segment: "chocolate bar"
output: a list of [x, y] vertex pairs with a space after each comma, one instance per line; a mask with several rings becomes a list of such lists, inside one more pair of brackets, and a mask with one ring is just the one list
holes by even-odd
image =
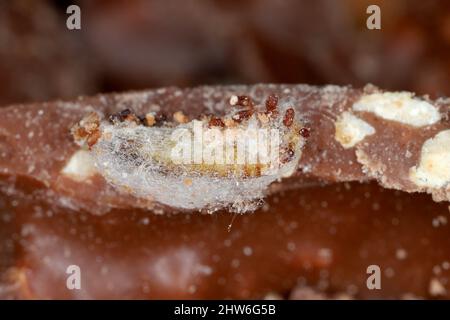
[[[190, 183], [165, 184], [164, 177], [157, 187], [166, 192], [159, 196], [146, 189], [145, 182], [131, 179], [132, 175], [141, 175], [137, 170], [151, 162], [139, 158], [135, 162], [124, 159], [130, 155], [127, 150], [111, 153], [112, 148], [128, 147], [115, 142], [132, 137], [135, 144], [144, 143], [132, 135], [145, 136], [145, 132], [156, 133], [162, 130], [168, 132], [197, 121], [203, 125], [212, 120], [204, 115], [211, 114], [226, 121], [239, 122], [232, 119], [230, 98], [247, 95], [261, 109], [252, 116], [252, 120], [267, 111], [267, 98], [271, 95], [279, 97], [279, 104], [283, 109], [277, 123], [267, 125], [273, 127], [285, 121], [286, 110], [291, 108], [296, 118], [295, 133], [297, 137], [295, 156], [289, 168], [253, 185], [245, 186], [234, 196], [241, 197], [251, 193], [255, 201], [276, 189], [315, 181], [330, 182], [368, 181], [375, 180], [384, 187], [410, 192], [429, 192], [437, 201], [450, 200], [449, 181], [449, 105], [446, 99], [431, 100], [417, 97], [407, 92], [384, 92], [372, 86], [368, 86], [361, 90], [348, 87], [314, 87], [303, 85], [256, 85], [248, 86], [199, 87], [191, 89], [165, 88], [142, 92], [84, 97], [75, 101], [11, 106], [4, 109], [0, 122], [2, 143], [0, 169], [5, 179], [13, 179], [18, 176], [30, 177], [39, 186], [34, 192], [56, 201], [65, 201], [75, 208], [83, 208], [95, 213], [103, 213], [113, 208], [129, 208], [138, 207], [150, 209], [161, 204], [177, 209], [203, 209], [207, 207], [218, 209], [234, 204], [227, 199], [221, 203], [201, 202], [201, 198], [218, 190], [208, 183], [208, 175], [193, 171], [200, 178], [206, 177], [205, 189], [198, 188], [199, 205], [186, 206], [173, 192], [189, 193]], [[109, 117], [128, 109], [133, 110], [127, 125], [110, 123]], [[156, 125], [150, 126], [132, 120], [152, 113], [162, 119]], [[92, 140], [88, 146], [81, 146], [74, 141], [83, 133]], [[178, 113], [185, 115], [187, 124], [181, 124], [173, 118]], [[114, 164], [117, 159], [123, 169], [102, 167], [106, 163]], [[95, 135], [103, 144], [103, 149], [89, 150], [96, 144]], [[126, 170], [130, 178], [122, 181], [120, 170]], [[87, 116], [96, 118], [93, 123], [81, 119]], [[177, 202], [172, 204], [166, 195], [171, 194]], [[101, 134], [114, 137], [108, 143]], [[216, 177], [213, 182], [220, 183], [224, 180]], [[243, 181], [252, 181], [251, 177], [242, 177]], [[77, 122], [79, 132], [72, 131]], [[84, 128], [84, 122], [95, 129]], [[178, 177], [186, 173], [181, 168]], [[133, 181], [133, 185], [126, 185], [126, 181]], [[282, 178], [283, 182], [271, 184]], [[147, 145], [156, 145], [154, 140]], [[285, 150], [285, 155], [294, 151]], [[246, 211], [245, 205], [239, 210]], [[130, 137], [122, 132], [131, 133]]]
[[[20, 298], [299, 298], [311, 297], [338, 298], [448, 298], [448, 238], [450, 140], [449, 101], [445, 99], [432, 100], [405, 92], [385, 92], [373, 86], [357, 89], [351, 87], [291, 85], [203, 86], [190, 89], [169, 88], [80, 98], [76, 100], [10, 106], [4, 109], [0, 124], [0, 184], [3, 218], [1, 226], [2, 254], [0, 294], [5, 297]], [[194, 124], [195, 120], [204, 127], [220, 130], [245, 128], [254, 123], [281, 130], [279, 166], [271, 176], [251, 165], [234, 163], [225, 170], [216, 164], [178, 165], [171, 159], [162, 157], [167, 150], [154, 138]], [[125, 184], [146, 171], [134, 171], [137, 167], [150, 169], [156, 158], [163, 168], [154, 188], [139, 183]], [[383, 271], [383, 290], [369, 290], [366, 286], [367, 266], [377, 264]], [[83, 276], [81, 290], [68, 290], [66, 286], [66, 267], [74, 264], [80, 266]], [[231, 181], [243, 185], [232, 198], [222, 195]], [[194, 184], [204, 182], [203, 194], [186, 197], [178, 192], [189, 193]], [[180, 184], [169, 184], [168, 179], [189, 177]], [[430, 193], [438, 203], [416, 192]], [[163, 148], [148, 150], [145, 142]], [[243, 203], [234, 199], [250, 195]], [[111, 161], [115, 167], [105, 166], [105, 161]], [[157, 194], [159, 188], [170, 196]]]

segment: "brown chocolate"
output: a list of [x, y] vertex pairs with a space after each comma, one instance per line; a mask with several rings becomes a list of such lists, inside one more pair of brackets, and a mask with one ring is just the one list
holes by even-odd
[[[34, 199], [30, 194], [3, 197], [4, 209], [13, 219], [9, 221], [4, 217], [2, 224], [6, 240], [16, 243], [15, 254], [11, 253], [5, 276], [9, 282], [0, 284], [0, 295], [4, 298], [66, 298], [70, 299], [127, 298], [206, 298], [269, 298], [274, 295], [284, 298], [307, 298], [312, 289], [316, 297], [364, 299], [371, 298], [449, 298], [450, 260], [448, 248], [450, 244], [450, 224], [445, 222], [449, 215], [448, 204], [431, 202], [428, 195], [413, 195], [381, 188], [375, 184], [353, 184], [318, 185], [273, 195], [262, 208], [253, 214], [235, 216], [228, 212], [219, 212], [213, 215], [192, 214], [172, 214], [156, 215], [150, 211], [131, 209], [121, 210], [115, 209], [102, 216], [94, 215], [87, 211], [68, 208], [56, 202], [50, 205], [46, 202]], [[81, 290], [68, 290], [66, 286], [66, 269], [70, 264], [81, 267]], [[369, 290], [366, 285], [369, 265], [378, 265], [381, 270], [381, 290]], [[436, 281], [443, 287], [445, 291], [435, 291]], [[7, 246], [7, 241], [2, 241], [1, 249]]]
[[[144, 115], [150, 112], [170, 115], [180, 110], [194, 120], [213, 110], [216, 116], [224, 115], [229, 109], [229, 98], [234, 95], [249, 95], [255, 102], [263, 104], [268, 96], [275, 94], [293, 105], [295, 112], [312, 132], [303, 149], [297, 171], [281, 185], [287, 188], [291, 182], [297, 186], [303, 179], [332, 182], [377, 180], [383, 186], [409, 192], [424, 191], [432, 193], [437, 200], [450, 200], [448, 186], [418, 185], [412, 180], [411, 170], [423, 175], [425, 171], [420, 166], [421, 152], [426, 142], [449, 129], [449, 102], [444, 99], [431, 101], [406, 98], [405, 103], [427, 102], [427, 107], [432, 108], [439, 117], [434, 123], [418, 127], [392, 120], [387, 120], [372, 112], [354, 110], [356, 103], [371, 94], [382, 94], [377, 88], [369, 87], [363, 90], [331, 86], [322, 88], [303, 85], [257, 85], [245, 86], [200, 87], [191, 89], [165, 88], [152, 91], [97, 96], [69, 102], [59, 102], [13, 106], [5, 109], [0, 120], [0, 169], [4, 179], [13, 179], [19, 176], [24, 176], [34, 180], [40, 186], [34, 191], [47, 197], [63, 198], [74, 207], [87, 209], [95, 213], [103, 213], [115, 207], [137, 207], [152, 208], [155, 204], [151, 199], [135, 198], [122, 190], [117, 190], [106, 183], [93, 167], [86, 177], [76, 177], [76, 171], [65, 175], [64, 170], [71, 160], [80, 149], [74, 142], [69, 129], [86, 115], [95, 110], [102, 118], [130, 107], [137, 114]], [[339, 136], [355, 123], [359, 134], [365, 133], [368, 127], [375, 132], [366, 135], [352, 147], [345, 147], [349, 136]], [[351, 115], [349, 121], [344, 115]], [[279, 187], [273, 186], [274, 191]]]

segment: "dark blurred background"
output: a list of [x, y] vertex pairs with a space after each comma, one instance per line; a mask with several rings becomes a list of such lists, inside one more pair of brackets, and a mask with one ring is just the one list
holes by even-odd
[[[246, 1], [228, 0], [217, 1], [199, 0], [85, 0], [73, 1], [39, 0], [0, 0], [0, 105], [72, 97], [100, 92], [121, 91], [172, 85], [189, 86], [204, 84], [254, 83], [261, 82], [331, 84], [362, 86], [369, 82], [389, 90], [410, 90], [433, 96], [450, 94], [450, 58], [450, 1], [426, 0], [250, 0]], [[66, 7], [74, 3], [81, 7], [82, 30], [72, 32], [66, 28]], [[382, 30], [368, 30], [366, 26], [366, 8], [372, 3], [381, 7]]]

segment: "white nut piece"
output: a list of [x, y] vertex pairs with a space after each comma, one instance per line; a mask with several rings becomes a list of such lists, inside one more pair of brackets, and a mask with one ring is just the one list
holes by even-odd
[[82, 181], [87, 179], [91, 177], [97, 173], [96, 166], [95, 168], [94, 162], [91, 155], [88, 151], [84, 150], [77, 150], [72, 156], [62, 170], [61, 173], [65, 176], [77, 181]]
[[376, 93], [362, 96], [353, 106], [353, 110], [360, 111], [371, 112], [384, 119], [395, 121], [412, 126], [419, 127], [431, 125], [437, 122], [442, 118], [437, 108], [428, 102], [415, 97], [409, 92], [385, 92], [383, 93]]
[[363, 140], [366, 136], [371, 135], [375, 133], [375, 129], [370, 125], [366, 122], [360, 119], [349, 112], [345, 112], [340, 115], [335, 124], [335, 139], [346, 149], [354, 147], [358, 143]]
[[410, 169], [410, 180], [412, 181], [417, 185], [422, 187], [437, 188], [441, 188], [450, 182], [450, 130], [446, 130], [440, 132], [434, 137], [427, 140], [424, 144], [421, 151], [421, 156], [419, 164], [417, 167], [415, 166]]

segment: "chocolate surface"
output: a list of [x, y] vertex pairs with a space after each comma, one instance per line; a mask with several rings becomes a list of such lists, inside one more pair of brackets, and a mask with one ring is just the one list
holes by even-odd
[[[435, 203], [427, 194], [406, 193], [412, 191], [429, 191], [438, 200], [448, 200], [448, 186], [428, 188], [416, 186], [411, 177], [411, 168], [423, 170], [421, 163], [429, 148], [433, 159], [446, 159], [449, 147], [431, 144], [449, 129], [448, 100], [442, 99], [435, 101], [394, 95], [393, 106], [391, 96], [373, 87], [358, 89], [331, 86], [322, 88], [302, 85], [257, 85], [253, 86], [201, 87], [190, 89], [165, 88], [153, 91], [85, 97], [74, 101], [11, 106], [3, 109], [4, 115], [0, 120], [0, 184], [2, 211], [0, 223], [1, 280], [0, 295], [6, 298], [261, 298], [272, 295], [295, 298], [317, 296], [327, 298], [448, 298], [449, 255], [448, 202]], [[208, 113], [218, 117], [226, 113], [231, 95], [247, 95], [257, 104], [263, 103], [270, 94], [292, 98], [292, 106], [307, 126], [308, 136], [297, 171], [290, 177], [271, 186], [266, 204], [252, 214], [236, 215], [223, 210], [209, 215], [166, 207], [115, 188], [78, 156], [82, 150], [73, 140], [69, 129], [92, 110], [105, 117], [129, 108], [138, 114], [155, 112], [164, 126], [177, 126], [173, 113], [182, 112], [190, 121]], [[386, 120], [392, 110], [403, 110], [404, 105], [426, 110], [430, 116], [426, 125], [416, 124], [420, 119], [406, 109], [402, 119]], [[355, 106], [372, 93], [378, 99], [388, 99], [387, 110], [358, 111]], [[66, 289], [66, 267], [77, 264], [82, 270], [82, 290]], [[367, 290], [367, 270], [369, 265], [379, 265], [382, 271], [382, 290]], [[355, 137], [339, 136], [339, 121], [358, 129]], [[445, 178], [445, 163], [432, 162], [441, 174]], [[404, 191], [384, 190], [380, 185]], [[361, 106], [369, 110], [371, 106], [369, 101]], [[370, 185], [351, 181], [368, 182], [374, 180]]]
[[[411, 182], [410, 175], [411, 168], [419, 163], [421, 149], [425, 141], [450, 128], [449, 103], [444, 99], [433, 101], [433, 106], [442, 118], [434, 124], [418, 128], [398, 122], [383, 119], [369, 112], [354, 112], [352, 107], [362, 96], [380, 91], [374, 87], [367, 87], [363, 90], [346, 87], [315, 87], [303, 85], [256, 85], [252, 86], [234, 86], [200, 87], [189, 89], [165, 88], [141, 92], [84, 97], [74, 101], [11, 106], [3, 110], [4, 117], [0, 118], [0, 171], [9, 189], [16, 177], [25, 176], [35, 181], [38, 186], [34, 192], [55, 201], [63, 201], [72, 207], [89, 209], [92, 213], [103, 213], [114, 207], [141, 207], [152, 209], [153, 203], [147, 199], [132, 199], [132, 195], [116, 190], [106, 183], [102, 177], [95, 173], [86, 180], [73, 179], [63, 174], [63, 169], [79, 147], [74, 143], [69, 129], [88, 113], [94, 111], [106, 116], [128, 108], [139, 114], [159, 111], [170, 124], [174, 112], [181, 111], [187, 115], [190, 120], [198, 118], [203, 114], [223, 115], [229, 107], [229, 98], [233, 95], [249, 95], [255, 102], [263, 103], [269, 94], [275, 94], [282, 98], [292, 99], [292, 105], [311, 132], [303, 151], [296, 173], [282, 185], [288, 186], [288, 180], [301, 185], [302, 179], [328, 181], [366, 181], [375, 179], [385, 187], [409, 191], [426, 191], [432, 193], [436, 200], [450, 199], [450, 190], [444, 184], [443, 188], [418, 186]], [[345, 149], [335, 138], [337, 118], [346, 111], [351, 111], [375, 129], [376, 133], [367, 137], [354, 147]]]
[[[96, 216], [84, 211], [77, 211], [41, 202], [8, 197], [4, 211], [10, 215], [12, 221], [2, 223], [2, 230], [15, 230], [12, 234], [16, 244], [16, 257], [11, 265], [9, 288], [17, 289], [6, 293], [6, 297], [31, 298], [237, 298], [261, 298], [274, 293], [286, 298], [306, 286], [327, 297], [366, 298], [448, 298], [450, 229], [446, 222], [450, 213], [447, 204], [433, 203], [427, 195], [410, 195], [402, 192], [385, 190], [375, 185], [354, 183], [311, 187], [273, 195], [262, 209], [252, 214], [234, 216], [225, 212], [208, 215], [194, 214], [156, 215], [151, 212], [139, 210], [114, 210], [102, 216]], [[66, 267], [74, 264], [80, 266], [82, 273], [82, 290], [71, 290], [66, 289]], [[380, 266], [382, 273], [381, 290], [368, 290], [366, 286], [367, 267], [374, 264]], [[448, 291], [437, 295], [429, 288], [432, 281], [439, 281]]]
[[49, 0], [36, 1], [12, 0], [0, 2], [0, 83], [0, 107], [8, 104], [43, 101], [59, 98], [73, 98], [81, 94], [89, 94], [98, 89], [96, 67], [89, 61], [80, 35], [67, 29], [65, 18]]

